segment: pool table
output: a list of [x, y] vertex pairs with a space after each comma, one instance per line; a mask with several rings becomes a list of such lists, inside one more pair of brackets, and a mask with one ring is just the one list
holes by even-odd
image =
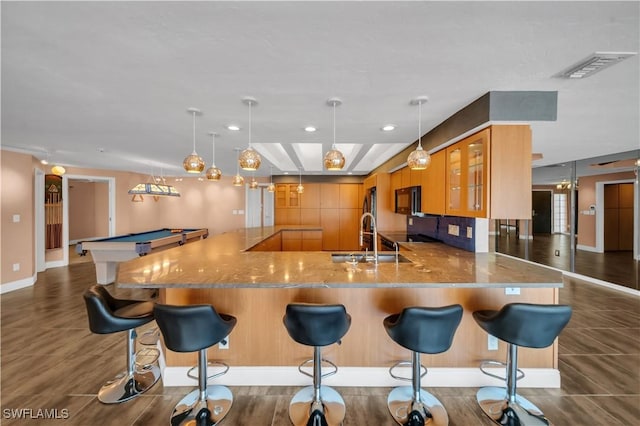
[[181, 245], [192, 239], [205, 239], [208, 235], [208, 229], [173, 229], [166, 228], [146, 232], [130, 234], [95, 240], [79, 242], [76, 246], [76, 252], [83, 257], [90, 250], [96, 269], [97, 283], [105, 285], [115, 281], [118, 262], [130, 260], [139, 256], [143, 256], [158, 248], [176, 244]]

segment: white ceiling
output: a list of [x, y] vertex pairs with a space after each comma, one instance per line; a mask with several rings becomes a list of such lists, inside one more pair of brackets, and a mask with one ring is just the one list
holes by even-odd
[[[197, 151], [210, 166], [212, 153], [210, 131], [216, 131], [216, 163], [226, 175], [236, 174], [235, 147], [244, 148], [249, 142], [249, 109], [240, 99], [251, 95], [259, 101], [252, 109], [252, 139], [256, 148], [270, 151], [273, 159], [290, 155], [295, 174], [302, 161], [297, 155], [316, 142], [317, 160], [330, 148], [333, 139], [331, 97], [339, 97], [344, 103], [336, 108], [336, 136], [338, 144], [353, 144], [349, 166], [342, 173], [364, 174], [417, 139], [418, 107], [408, 104], [414, 96], [429, 95], [429, 102], [423, 106], [422, 129], [425, 133], [477, 98], [492, 90], [558, 90], [558, 121], [533, 123], [533, 151], [545, 155], [534, 167], [640, 149], [639, 64], [638, 55], [583, 80], [567, 80], [553, 76], [595, 51], [639, 52], [640, 2], [79, 2], [2, 2], [2, 144], [5, 149], [21, 150], [65, 165], [183, 176], [182, 159], [192, 151], [192, 119], [185, 109], [195, 106], [204, 112], [196, 121]], [[269, 176], [271, 162], [263, 154], [263, 165], [256, 175]], [[390, 122], [399, 127], [391, 133], [379, 129]], [[233, 122], [243, 129], [233, 133], [224, 127]], [[314, 134], [302, 131], [307, 124], [319, 128]], [[302, 173], [315, 173], [309, 165]]]

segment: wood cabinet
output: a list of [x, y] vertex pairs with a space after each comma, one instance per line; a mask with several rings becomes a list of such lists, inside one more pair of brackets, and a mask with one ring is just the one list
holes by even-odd
[[488, 151], [490, 130], [486, 129], [446, 148], [446, 213], [450, 215], [473, 217], [487, 217], [487, 178], [489, 167]]
[[447, 215], [501, 219], [531, 219], [531, 133], [528, 125], [499, 125], [490, 127], [472, 135], [450, 146], [445, 149], [445, 211]]
[[[305, 190], [301, 195], [295, 192], [297, 184], [277, 184], [276, 189], [275, 225], [317, 225], [323, 228], [323, 232], [305, 238], [295, 235], [283, 236], [282, 250], [356, 250], [358, 246], [359, 219], [362, 212], [363, 185], [356, 183], [311, 183], [305, 185]], [[292, 190], [298, 197], [291, 196]]]
[[297, 184], [277, 184], [275, 194], [275, 208], [300, 208], [300, 195], [297, 191]]
[[431, 154], [431, 162], [428, 168], [422, 172], [421, 181], [421, 212], [429, 214], [444, 215], [446, 210], [445, 180], [446, 170], [446, 150], [442, 150]]

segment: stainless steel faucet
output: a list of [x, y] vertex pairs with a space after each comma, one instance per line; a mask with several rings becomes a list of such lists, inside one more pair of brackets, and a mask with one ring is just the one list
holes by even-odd
[[[377, 231], [375, 218], [370, 212], [366, 212], [362, 214], [360, 219], [359, 240], [360, 247], [362, 248], [363, 244], [363, 237], [365, 234], [372, 235], [373, 239], [374, 262], [377, 266], [378, 262]], [[363, 225], [365, 217], [368, 216], [371, 218], [372, 232], [364, 231]]]

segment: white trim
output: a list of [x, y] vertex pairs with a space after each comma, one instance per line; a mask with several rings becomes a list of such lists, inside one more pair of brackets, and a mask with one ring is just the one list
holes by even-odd
[[576, 248], [579, 250], [588, 251], [590, 252], [603, 253], [600, 251], [595, 247], [579, 244], [577, 244]]
[[[311, 384], [311, 379], [301, 374], [296, 367], [288, 366], [284, 367], [268, 366], [253, 367], [241, 366], [230, 366], [229, 372], [222, 377], [211, 380], [210, 384], [222, 384], [232, 386], [307, 386]], [[390, 377], [388, 367], [339, 367], [338, 373], [334, 376], [323, 378], [323, 384], [330, 386], [361, 387], [383, 387], [406, 386], [408, 382], [398, 380]], [[504, 382], [485, 375], [477, 368], [428, 368], [428, 382], [430, 387], [463, 387], [504, 386]], [[560, 388], [560, 374], [557, 369], [547, 368], [522, 368], [526, 376], [518, 382], [518, 388]], [[163, 385], [167, 387], [180, 386], [197, 386], [197, 381], [188, 377], [186, 373], [191, 367], [166, 367], [161, 370], [162, 374]], [[503, 374], [505, 369], [497, 369], [498, 374]], [[400, 373], [410, 378], [409, 368], [405, 374]]]
[[67, 260], [66, 264], [64, 260], [57, 260], [55, 261], [49, 261], [45, 263], [45, 269], [54, 268], [65, 266], [69, 263], [68, 262]]
[[32, 286], [34, 285], [37, 279], [37, 273], [31, 277], [29, 277], [15, 281], [6, 283], [0, 285], [0, 294], [2, 294]]
[[489, 253], [489, 219], [479, 218], [475, 218], [475, 253]]
[[38, 168], [34, 168], [34, 263], [36, 272], [42, 272], [46, 270], [45, 241], [45, 208], [44, 204], [45, 194], [45, 173]]
[[564, 275], [569, 277], [578, 279], [609, 288], [636, 296], [640, 297], [640, 291], [627, 287], [590, 277], [566, 271], [562, 271]]

